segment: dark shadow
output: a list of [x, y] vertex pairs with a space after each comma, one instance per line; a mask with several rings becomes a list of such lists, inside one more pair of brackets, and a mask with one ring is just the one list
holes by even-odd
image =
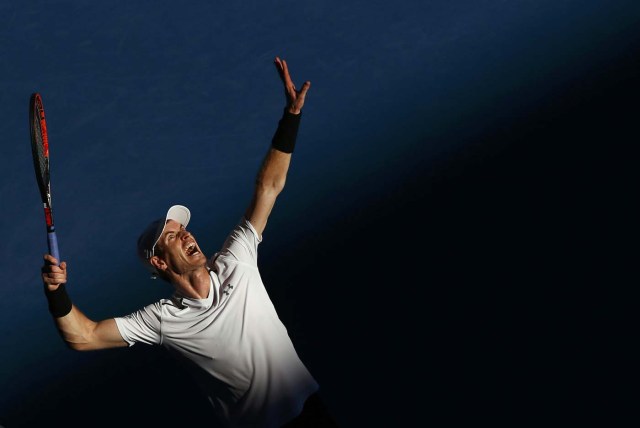
[[[596, 415], [601, 407], [588, 405], [600, 395], [595, 387], [604, 379], [589, 369], [601, 354], [589, 343], [603, 334], [597, 323], [615, 314], [604, 288], [621, 273], [617, 266], [625, 250], [615, 241], [625, 221], [616, 214], [627, 198], [621, 198], [627, 176], [625, 159], [619, 159], [620, 147], [638, 140], [633, 119], [640, 93], [637, 81], [638, 51], [592, 75], [577, 76], [571, 87], [559, 88], [553, 100], [530, 111], [527, 116], [499, 124], [476, 139], [472, 147], [434, 165], [419, 155], [402, 161], [411, 166], [423, 160], [428, 168], [415, 170], [404, 182], [380, 181], [376, 199], [361, 199], [353, 212], [343, 213], [340, 221], [327, 224], [313, 218], [332, 200], [318, 200], [304, 220], [316, 222], [314, 232], [272, 252], [263, 247], [261, 259], [262, 276], [303, 360], [321, 384], [327, 406], [343, 426], [406, 426], [417, 417], [426, 425], [451, 426], [480, 421], [506, 426], [545, 420], [556, 410], [575, 415]], [[138, 345], [133, 350], [96, 355], [96, 362], [58, 384], [48, 385], [18, 405], [2, 421], [6, 428], [52, 426], [193, 426], [208, 419], [207, 407], [193, 385], [165, 353]], [[422, 130], [397, 131], [402, 138], [417, 138]]]

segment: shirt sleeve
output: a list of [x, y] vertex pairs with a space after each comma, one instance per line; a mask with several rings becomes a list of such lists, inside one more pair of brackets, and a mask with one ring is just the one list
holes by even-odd
[[152, 345], [161, 343], [161, 301], [147, 306], [126, 316], [115, 318], [116, 325], [123, 339], [131, 346], [138, 342]]
[[253, 266], [257, 266], [257, 260], [258, 246], [262, 240], [258, 233], [248, 220], [243, 217], [239, 223], [229, 235], [224, 243], [219, 255], [221, 258], [230, 258], [243, 263], [249, 264]]

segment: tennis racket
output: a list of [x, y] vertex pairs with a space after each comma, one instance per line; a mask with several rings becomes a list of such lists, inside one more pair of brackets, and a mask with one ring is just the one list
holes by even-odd
[[57, 238], [54, 225], [51, 201], [49, 149], [49, 143], [44, 109], [40, 93], [33, 93], [30, 98], [29, 115], [32, 151], [36, 178], [44, 208], [47, 231], [47, 237], [49, 253], [60, 262]]

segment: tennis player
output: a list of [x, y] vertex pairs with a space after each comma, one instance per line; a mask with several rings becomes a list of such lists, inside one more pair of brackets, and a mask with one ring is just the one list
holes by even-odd
[[258, 249], [267, 221], [278, 195], [282, 191], [297, 137], [302, 108], [311, 83], [306, 81], [298, 91], [290, 77], [286, 61], [276, 57], [275, 65], [284, 84], [287, 104], [257, 178], [253, 197], [243, 217], [229, 235], [219, 252], [209, 258], [204, 255], [196, 239], [187, 229], [191, 216], [189, 209], [181, 205], [170, 206], [165, 216], [151, 223], [138, 238], [138, 254], [147, 268], [155, 275], [171, 283], [176, 291], [172, 296], [149, 305], [129, 315], [94, 322], [74, 306], [65, 290], [67, 278], [67, 265], [46, 254], [42, 274], [50, 310], [61, 336], [71, 349], [82, 351], [131, 346], [137, 343], [161, 345], [185, 361], [220, 420], [211, 422], [230, 426], [271, 427], [336, 426], [318, 395], [318, 385], [298, 356], [284, 326], [278, 316], [261, 279], [257, 263]]

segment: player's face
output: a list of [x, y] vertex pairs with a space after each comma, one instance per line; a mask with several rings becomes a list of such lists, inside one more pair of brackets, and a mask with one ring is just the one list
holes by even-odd
[[206, 264], [206, 257], [201, 251], [194, 237], [179, 223], [173, 220], [168, 220], [164, 230], [156, 246], [159, 250], [160, 256], [172, 271], [178, 274], [183, 274], [189, 271], [200, 268]]

